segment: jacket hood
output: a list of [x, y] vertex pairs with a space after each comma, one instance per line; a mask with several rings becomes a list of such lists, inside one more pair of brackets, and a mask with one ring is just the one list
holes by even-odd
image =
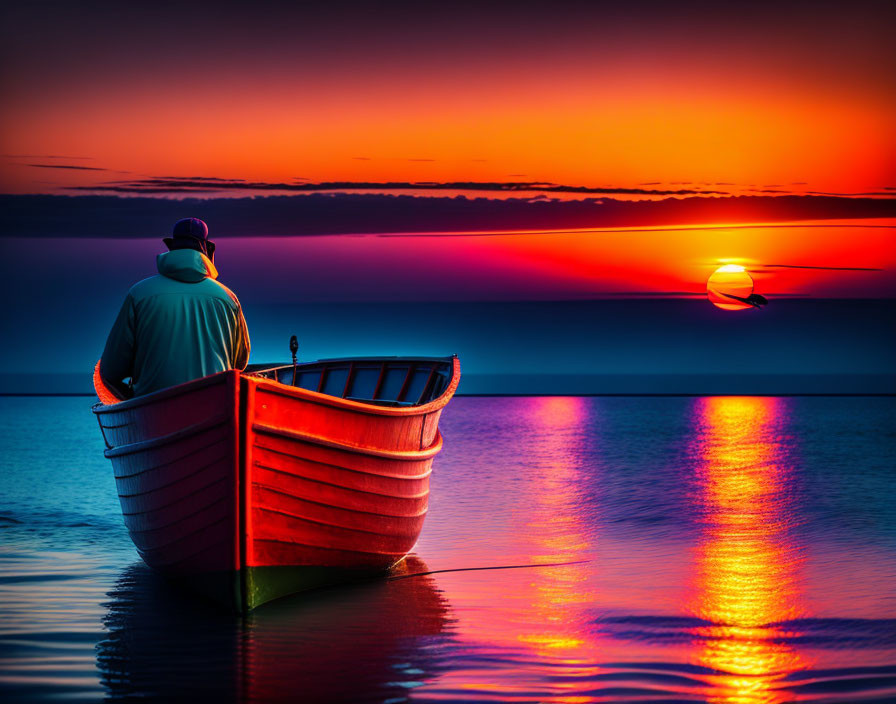
[[188, 283], [196, 283], [207, 277], [216, 279], [218, 275], [216, 268], [210, 259], [200, 252], [192, 249], [177, 249], [157, 255], [157, 266], [159, 273], [169, 278]]

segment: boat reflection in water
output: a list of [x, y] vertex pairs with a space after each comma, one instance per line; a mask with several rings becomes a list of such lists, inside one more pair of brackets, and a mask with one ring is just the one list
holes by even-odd
[[745, 397], [711, 397], [697, 400], [696, 452], [700, 455], [698, 483], [704, 531], [698, 549], [690, 602], [693, 613], [712, 624], [694, 629], [694, 660], [719, 674], [707, 676], [709, 701], [771, 704], [792, 699], [792, 693], [778, 687], [778, 683], [792, 673], [809, 667], [803, 658], [788, 642], [798, 635], [781, 624], [803, 615], [799, 579], [800, 553], [791, 535], [787, 517], [792, 516], [793, 459], [787, 455], [794, 444], [786, 441], [787, 401], [779, 398]]
[[[318, 591], [275, 601], [241, 619], [223, 614], [219, 609], [184, 592], [138, 563], [121, 573], [104, 621], [109, 637], [98, 646], [97, 662], [110, 698], [145, 698], [164, 701], [207, 699], [221, 701], [276, 700], [344, 702], [384, 701], [394, 697], [402, 700], [416, 686], [434, 675], [435, 655], [447, 617], [447, 605], [430, 576], [417, 576], [356, 584], [342, 588]], [[412, 554], [393, 572], [393, 576], [427, 571], [426, 565]]]

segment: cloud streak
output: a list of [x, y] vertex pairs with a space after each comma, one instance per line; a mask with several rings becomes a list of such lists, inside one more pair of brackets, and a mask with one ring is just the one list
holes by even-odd
[[93, 157], [74, 156], [66, 155], [51, 155], [29, 154], [2, 154], [3, 158], [16, 159], [61, 159], [77, 161], [94, 160]]
[[875, 272], [884, 271], [884, 269], [867, 267], [839, 267], [825, 266], [803, 265], [779, 264], [765, 264], [760, 268], [771, 269], [795, 269], [818, 270], [843, 271], [858, 271]]
[[38, 164], [30, 163], [23, 165], [30, 167], [36, 168], [70, 170], [93, 171], [109, 171], [109, 169], [97, 167], [74, 165], [50, 164]]
[[594, 298], [681, 298], [685, 299], [690, 298], [702, 298], [706, 296], [706, 291], [689, 292], [685, 291], [622, 291], [618, 292], [595, 292]]
[[[418, 192], [447, 191], [459, 193], [536, 193], [538, 198], [553, 194], [564, 196], [617, 196], [646, 197], [685, 196], [785, 195], [842, 197], [846, 198], [879, 197], [886, 198], [896, 196], [890, 187], [883, 187], [879, 190], [855, 192], [796, 191], [779, 184], [743, 187], [730, 182], [705, 182], [699, 185], [692, 182], [675, 181], [667, 184], [678, 188], [654, 188], [650, 186], [662, 186], [662, 182], [645, 182], [634, 188], [614, 186], [580, 186], [532, 180], [506, 181], [313, 181], [297, 178], [290, 182], [250, 181], [245, 179], [196, 176], [155, 176], [137, 179], [108, 181], [67, 187], [65, 190], [82, 192], [157, 195], [200, 193], [216, 194], [231, 191], [298, 193], [330, 192], [337, 191]], [[33, 167], [102, 171], [109, 169], [74, 165], [26, 164]], [[434, 160], [420, 158], [405, 161], [429, 162]], [[508, 174], [512, 178], [523, 178], [526, 174]], [[370, 161], [365, 157], [352, 157], [360, 161]]]
[[441, 190], [479, 192], [531, 192], [569, 194], [668, 196], [703, 195], [729, 195], [728, 191], [697, 189], [659, 189], [575, 186], [533, 181], [491, 182], [457, 181], [453, 182], [417, 181], [394, 181], [382, 182], [342, 181], [299, 183], [252, 181], [211, 177], [169, 177], [165, 176], [71, 187], [67, 190], [134, 194], [141, 193], [157, 194], [166, 193], [179, 193], [195, 191], [236, 190], [301, 192], [307, 193], [340, 190], [363, 191], [367, 190], [386, 191], [426, 191]]

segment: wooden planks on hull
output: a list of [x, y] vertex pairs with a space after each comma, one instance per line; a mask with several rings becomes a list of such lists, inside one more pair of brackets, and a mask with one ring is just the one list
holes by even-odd
[[239, 568], [238, 545], [238, 372], [228, 372], [117, 404], [95, 408], [107, 445], [106, 456], [111, 460], [125, 525], [141, 557], [154, 568], [173, 573], [219, 572]]
[[[421, 409], [414, 415], [407, 409], [378, 407], [337, 399], [324, 399], [303, 389], [284, 388], [269, 381], [246, 378], [245, 454], [246, 484], [245, 563], [249, 568], [293, 564], [387, 569], [413, 548], [420, 532], [427, 509], [432, 458], [442, 448], [436, 425], [440, 409]], [[427, 415], [434, 419], [427, 425]]]
[[428, 504], [428, 482], [421, 481], [420, 492], [397, 496], [345, 487], [336, 483], [320, 480], [308, 479], [283, 470], [265, 466], [256, 462], [253, 474], [253, 488], [262, 499], [266, 491], [272, 495], [271, 505], [275, 505], [279, 496], [301, 498], [323, 505], [343, 510], [380, 515], [397, 516], [415, 516], [425, 512]]

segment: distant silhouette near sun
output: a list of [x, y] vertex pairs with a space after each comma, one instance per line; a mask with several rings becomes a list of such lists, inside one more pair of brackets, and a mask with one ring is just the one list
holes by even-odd
[[769, 302], [763, 295], [753, 293], [753, 280], [743, 266], [732, 264], [728, 264], [720, 267], [714, 271], [707, 281], [707, 294], [710, 301], [719, 308], [726, 310], [744, 310], [752, 307], [757, 309]]

